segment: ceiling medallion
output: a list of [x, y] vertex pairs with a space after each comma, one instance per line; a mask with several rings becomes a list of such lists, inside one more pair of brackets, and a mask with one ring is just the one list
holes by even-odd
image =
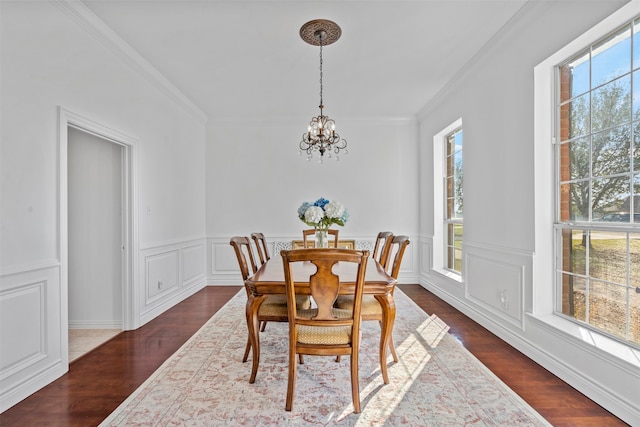
[[342, 36], [341, 28], [334, 22], [329, 20], [320, 19], [316, 20], [313, 20], [306, 23], [300, 28], [300, 37], [306, 42], [315, 46], [319, 46], [321, 41], [323, 46], [326, 46], [334, 43]]

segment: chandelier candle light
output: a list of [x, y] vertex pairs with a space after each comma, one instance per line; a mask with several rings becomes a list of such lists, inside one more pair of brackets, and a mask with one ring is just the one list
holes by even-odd
[[349, 213], [339, 201], [330, 201], [322, 197], [312, 203], [306, 201], [299, 207], [297, 212], [299, 219], [303, 221], [307, 225], [315, 228], [316, 247], [323, 248], [328, 247], [327, 235], [327, 231], [333, 223], [343, 227], [349, 218]]
[[300, 28], [300, 36], [306, 42], [312, 45], [320, 47], [320, 115], [311, 119], [307, 132], [303, 134], [301, 142], [299, 144], [299, 153], [306, 152], [308, 161], [312, 159], [314, 151], [320, 154], [319, 163], [322, 163], [325, 153], [327, 158], [331, 158], [333, 151], [336, 160], [339, 160], [339, 153], [347, 154], [347, 142], [335, 131], [335, 121], [327, 116], [323, 114], [323, 46], [331, 44], [338, 40], [341, 35], [341, 29], [336, 23], [328, 20], [321, 19], [309, 21]]

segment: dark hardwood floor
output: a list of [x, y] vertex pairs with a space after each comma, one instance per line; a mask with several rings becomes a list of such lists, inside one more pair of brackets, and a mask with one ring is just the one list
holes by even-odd
[[[118, 406], [241, 288], [236, 286], [223, 287], [207, 287], [137, 330], [124, 332], [71, 364], [67, 374], [24, 400], [0, 415], [0, 426], [96, 426]], [[437, 315], [450, 326], [450, 332], [480, 360], [554, 426], [625, 426], [623, 422], [452, 307], [418, 285], [398, 285], [401, 289], [428, 313]]]

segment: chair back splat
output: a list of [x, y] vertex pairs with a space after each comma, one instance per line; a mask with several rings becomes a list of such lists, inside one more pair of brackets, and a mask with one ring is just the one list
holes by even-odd
[[251, 235], [257, 249], [258, 254], [261, 266], [265, 262], [270, 259], [270, 255], [268, 249], [265, 237], [263, 233], [254, 232]]
[[249, 239], [243, 236], [235, 236], [230, 239], [230, 244], [234, 249], [239, 265], [243, 279], [245, 280], [257, 271], [257, 267]]
[[402, 259], [405, 251], [410, 242], [409, 237], [404, 235], [397, 236], [393, 236], [391, 240], [389, 248], [386, 255], [386, 260], [384, 264], [385, 269], [393, 278], [397, 279], [401, 265]]
[[[299, 250], [281, 251], [286, 285], [287, 302], [289, 317], [289, 366], [287, 395], [285, 409], [291, 411], [293, 404], [297, 364], [295, 355], [314, 355], [325, 356], [350, 355], [351, 365], [351, 381], [352, 397], [355, 414], [360, 412], [358, 364], [358, 355], [360, 340], [360, 314], [367, 261], [370, 252], [344, 249], [297, 249]], [[305, 310], [296, 309], [295, 301], [298, 292], [310, 294], [318, 307]], [[354, 302], [352, 310], [344, 310], [333, 307], [338, 295], [348, 291]], [[338, 262], [342, 264], [354, 264], [357, 268], [355, 276], [351, 273], [346, 277], [341, 277], [334, 273], [334, 268]], [[295, 284], [293, 271], [296, 268], [304, 268], [310, 275], [304, 274], [308, 287]], [[350, 283], [349, 288], [344, 282]]]
[[[315, 240], [307, 238], [310, 236], [315, 236], [315, 229], [306, 229], [302, 231], [303, 237], [303, 248], [309, 248], [314, 247], [311, 242], [315, 243]], [[338, 243], [339, 229], [327, 229], [327, 235], [333, 237], [333, 241], [329, 240], [329, 246], [334, 248], [338, 248]]]
[[391, 245], [391, 241], [393, 237], [393, 233], [389, 231], [384, 231], [378, 233], [376, 240], [372, 257], [377, 261], [384, 267], [385, 267], [384, 263], [387, 257], [388, 251]]

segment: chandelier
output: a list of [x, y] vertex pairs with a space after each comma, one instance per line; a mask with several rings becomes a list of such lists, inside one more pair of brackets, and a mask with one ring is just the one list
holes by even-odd
[[320, 47], [320, 106], [319, 104], [320, 113], [317, 117], [313, 117], [310, 122], [306, 133], [302, 134], [302, 139], [299, 144], [299, 154], [306, 153], [308, 162], [313, 158], [314, 152], [319, 154], [319, 162], [322, 163], [324, 157], [331, 158], [333, 152], [336, 160], [339, 160], [339, 153], [347, 154], [347, 142], [335, 131], [335, 121], [327, 116], [323, 114], [323, 46], [331, 44], [338, 40], [341, 35], [341, 28], [335, 23], [328, 20], [321, 19], [307, 22], [300, 28], [300, 36], [306, 42], [312, 45]]

